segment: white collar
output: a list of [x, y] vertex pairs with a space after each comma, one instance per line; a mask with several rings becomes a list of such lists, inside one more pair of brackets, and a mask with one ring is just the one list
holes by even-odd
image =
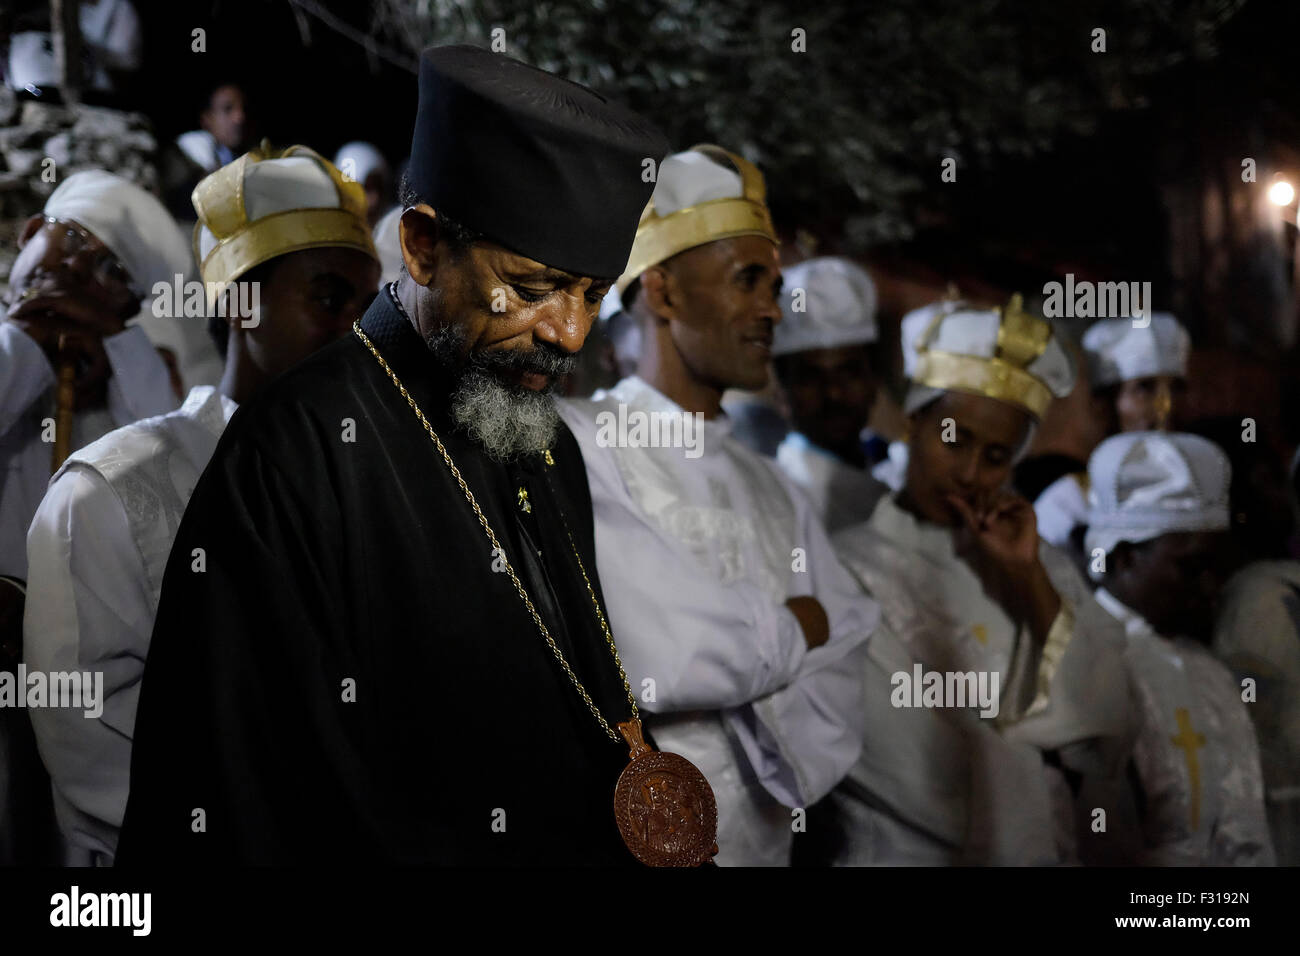
[[196, 420], [214, 434], [219, 436], [234, 414], [238, 407], [236, 402], [219, 391], [217, 387], [210, 385], [200, 385], [192, 388], [178, 411], [186, 417]]
[[[623, 379], [607, 392], [598, 394], [595, 398], [611, 397], [630, 406], [653, 412], [664, 412], [676, 415], [689, 414], [678, 404], [638, 376], [632, 375]], [[725, 411], [721, 411], [714, 419], [701, 418], [706, 433], [714, 440], [730, 435], [732, 428], [732, 421]]]
[[1103, 587], [1096, 590], [1094, 594], [1097, 603], [1113, 617], [1123, 625], [1127, 637], [1158, 637], [1156, 633], [1142, 616], [1121, 602]]
[[792, 451], [811, 454], [828, 459], [834, 462], [852, 468], [837, 455], [812, 442], [803, 433], [792, 430], [786, 434], [781, 444], [788, 444]]
[[870, 524], [884, 538], [925, 553], [930, 558], [948, 561], [961, 560], [956, 556], [951, 528], [924, 521], [899, 506], [894, 495], [886, 495], [879, 502], [870, 519]]

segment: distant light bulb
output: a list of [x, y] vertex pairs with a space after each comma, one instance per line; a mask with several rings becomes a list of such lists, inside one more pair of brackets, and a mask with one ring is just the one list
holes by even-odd
[[1268, 195], [1270, 200], [1275, 204], [1279, 206], [1286, 206], [1291, 204], [1295, 198], [1296, 193], [1294, 187], [1288, 182], [1283, 180], [1279, 180], [1270, 187]]

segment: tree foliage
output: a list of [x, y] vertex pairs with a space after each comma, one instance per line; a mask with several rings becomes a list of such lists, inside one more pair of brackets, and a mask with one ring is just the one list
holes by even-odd
[[[795, 0], [545, 0], [527, 4], [497, 0], [374, 0], [376, 31], [388, 42], [414, 52], [433, 43], [470, 42], [489, 47], [498, 28], [510, 54], [621, 99], [657, 120], [676, 148], [707, 140], [738, 150], [764, 168], [776, 218], [842, 232], [849, 250], [906, 238], [928, 212], [943, 211], [940, 166], [945, 157], [956, 158], [959, 176], [1007, 157], [1039, 155], [1065, 134], [1088, 134], [1107, 110], [1143, 108], [1146, 80], [1185, 61], [1213, 58], [1219, 32], [1246, 0], [1072, 0], [1071, 4], [1014, 0], [864, 0], [816, 4]], [[795, 30], [804, 30], [805, 52], [795, 51]], [[1096, 51], [1096, 29], [1105, 30], [1105, 52]]]

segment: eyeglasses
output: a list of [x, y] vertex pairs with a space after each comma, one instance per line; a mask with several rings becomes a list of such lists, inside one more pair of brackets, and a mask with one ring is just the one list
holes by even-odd
[[[111, 251], [103, 247], [99, 240], [76, 223], [47, 216], [44, 222], [56, 233], [61, 232], [61, 249], [65, 257], [74, 257], [88, 254], [92, 256], [91, 268], [94, 278], [102, 285], [118, 284], [123, 286], [133, 295], [138, 295], [128, 271]], [[102, 247], [97, 249], [93, 248], [97, 243]]]

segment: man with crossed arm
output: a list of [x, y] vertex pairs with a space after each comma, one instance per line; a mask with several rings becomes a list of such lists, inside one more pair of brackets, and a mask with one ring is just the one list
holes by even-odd
[[[852, 765], [860, 749], [861, 668], [855, 656], [876, 624], [877, 608], [842, 568], [810, 503], [773, 462], [753, 454], [734, 439], [719, 402], [726, 388], [760, 389], [767, 380], [773, 328], [781, 319], [779, 266], [762, 175], [742, 157], [706, 144], [664, 159], [619, 288], [627, 307], [642, 325], [644, 347], [637, 373], [589, 400], [560, 402], [562, 413], [583, 450], [595, 513], [598, 565], [629, 680], [652, 718], [646, 722], [661, 748], [682, 754], [700, 767], [714, 789], [718, 805], [718, 863], [725, 865], [789, 865], [798, 809], [824, 796]], [[683, 447], [647, 447], [635, 440], [610, 442], [612, 422], [653, 417], [680, 427]]]

